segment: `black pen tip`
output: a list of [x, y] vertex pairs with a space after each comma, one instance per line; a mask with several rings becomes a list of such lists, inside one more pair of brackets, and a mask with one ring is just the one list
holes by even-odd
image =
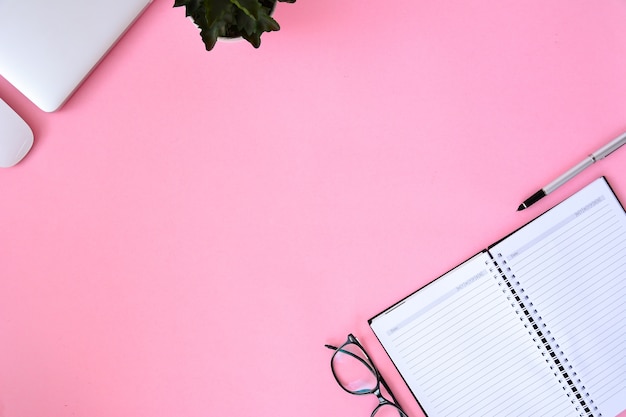
[[535, 193], [530, 197], [527, 199], [519, 206], [517, 211], [520, 211], [525, 209], [529, 207], [538, 201], [542, 198], [546, 196], [546, 192], [542, 189]]

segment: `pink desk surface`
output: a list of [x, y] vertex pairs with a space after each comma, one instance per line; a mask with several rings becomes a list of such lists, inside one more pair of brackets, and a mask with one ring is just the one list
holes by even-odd
[[38, 110], [5, 81], [0, 81], [0, 95], [30, 123], [36, 135], [34, 149], [18, 166], [0, 171], [0, 417], [255, 416], [369, 416], [376, 398], [349, 396], [335, 384], [324, 343], [340, 343], [353, 331], [368, 349], [411, 417], [423, 415], [367, 325], [367, 319], [524, 223], [599, 176], [605, 175], [622, 201], [626, 201], [626, 150], [621, 149], [523, 213], [515, 211], [521, 200], [626, 129], [626, 4], [623, 0], [587, 1], [523, 1], [400, 0], [381, 6], [354, 0], [299, 0], [294, 5], [279, 4], [275, 15], [283, 30], [265, 35], [259, 51], [244, 43], [218, 44], [214, 52], [205, 52], [196, 29], [169, 0], [156, 0], [60, 112], [48, 114]]

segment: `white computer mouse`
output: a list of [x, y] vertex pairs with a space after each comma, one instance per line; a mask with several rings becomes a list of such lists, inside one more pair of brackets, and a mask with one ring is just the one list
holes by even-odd
[[4, 168], [12, 166], [16, 164], [28, 153], [32, 146], [34, 137], [31, 129], [19, 115], [0, 98], [0, 167]]

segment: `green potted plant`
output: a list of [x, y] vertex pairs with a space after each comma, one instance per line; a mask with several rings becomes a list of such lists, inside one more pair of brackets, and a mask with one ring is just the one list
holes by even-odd
[[186, 6], [186, 17], [191, 17], [200, 30], [200, 34], [207, 50], [211, 51], [219, 38], [237, 38], [241, 37], [246, 40], [256, 48], [260, 46], [261, 41], [260, 37], [264, 32], [277, 31], [281, 28], [271, 16], [277, 1], [292, 3], [296, 0], [175, 0], [174, 7]]

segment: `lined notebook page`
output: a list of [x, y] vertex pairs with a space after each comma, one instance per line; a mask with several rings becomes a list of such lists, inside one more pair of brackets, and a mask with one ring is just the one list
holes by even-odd
[[558, 353], [567, 359], [568, 371], [588, 393], [587, 402], [598, 408], [593, 415], [614, 416], [626, 409], [626, 215], [603, 178], [599, 179], [574, 196], [518, 231], [491, 249], [510, 269], [511, 280], [532, 303], [531, 312], [546, 325]]
[[369, 321], [372, 328], [428, 416], [505, 416], [509, 415], [556, 416], [575, 416], [579, 415], [552, 373], [544, 358], [498, 283], [502, 283], [501, 278], [496, 279], [486, 263], [491, 261], [489, 255], [484, 251], [412, 295], [400, 303]]

